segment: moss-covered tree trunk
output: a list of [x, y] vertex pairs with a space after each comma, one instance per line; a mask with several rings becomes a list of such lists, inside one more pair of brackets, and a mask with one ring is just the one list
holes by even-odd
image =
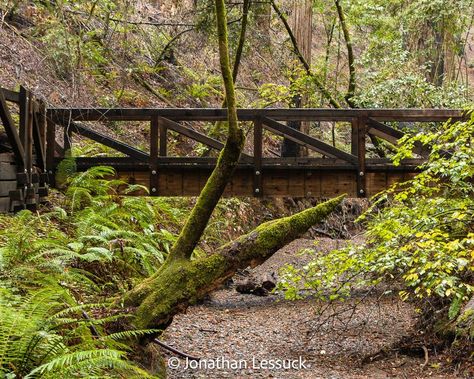
[[188, 259], [181, 259], [166, 265], [154, 276], [137, 287], [125, 297], [125, 307], [137, 307], [135, 326], [139, 328], [153, 328], [166, 326], [172, 319], [174, 315], [182, 311], [219, 286], [239, 269], [260, 264], [270, 257], [276, 251], [304, 233], [312, 226], [322, 220], [337, 207], [342, 200], [341, 196], [291, 216], [267, 222], [261, 225], [251, 232], [230, 243], [223, 246], [210, 256], [192, 261]]
[[228, 113], [228, 136], [225, 146], [220, 155], [217, 164], [200, 195], [194, 208], [163, 266], [151, 277], [145, 280], [124, 296], [124, 306], [135, 308], [136, 318], [135, 323], [138, 328], [163, 328], [171, 321], [173, 316], [198, 300], [221, 284], [225, 280], [234, 274], [237, 269], [261, 263], [284, 245], [302, 234], [332, 211], [342, 199], [341, 197], [327, 202], [293, 216], [265, 223], [250, 233], [223, 247], [208, 257], [192, 261], [191, 256], [205, 229], [211, 215], [233, 174], [243, 148], [244, 138], [238, 124], [232, 72], [230, 67], [227, 37], [227, 27], [224, 0], [215, 0], [221, 69], [225, 87]]
[[[128, 302], [137, 305], [150, 293], [151, 295], [160, 290], [163, 276], [166, 276], [167, 270], [172, 270], [176, 267], [185, 267], [189, 262], [193, 251], [202, 235], [217, 204], [233, 174], [241, 153], [244, 142], [244, 135], [238, 124], [234, 85], [229, 58], [227, 22], [224, 0], [215, 0], [216, 16], [219, 46], [220, 65], [225, 89], [228, 118], [228, 135], [226, 143], [219, 156], [216, 166], [197, 200], [196, 204], [169, 254], [165, 263], [156, 274], [140, 284], [126, 296]], [[139, 308], [138, 317], [142, 319], [148, 318], [140, 311], [144, 308]]]
[[204, 230], [213, 211], [224, 191], [226, 186], [232, 177], [243, 147], [244, 141], [244, 135], [238, 124], [236, 103], [232, 71], [230, 66], [227, 29], [227, 23], [224, 0], [215, 0], [219, 47], [220, 63], [225, 90], [228, 115], [228, 137], [224, 148], [220, 154], [217, 164], [201, 193], [194, 208], [170, 253], [168, 261], [184, 259], [189, 259]]

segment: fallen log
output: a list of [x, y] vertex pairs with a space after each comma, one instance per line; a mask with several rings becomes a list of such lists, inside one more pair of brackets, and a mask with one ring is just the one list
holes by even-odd
[[235, 290], [240, 293], [245, 294], [250, 294], [258, 296], [267, 296], [276, 286], [277, 279], [274, 273], [265, 273], [257, 276], [251, 276], [237, 282], [235, 286]]
[[234, 275], [237, 270], [259, 265], [288, 243], [304, 234], [309, 228], [321, 221], [337, 207], [343, 199], [343, 195], [291, 216], [267, 222], [261, 225], [251, 232], [223, 246], [210, 256], [196, 260], [176, 259], [166, 261], [156, 274], [141, 283], [124, 296], [124, 307], [135, 307], [136, 317], [134, 323], [136, 328], [164, 328], [171, 322], [174, 315], [185, 310], [188, 306], [194, 304], [215, 289], [221, 286], [223, 282]]

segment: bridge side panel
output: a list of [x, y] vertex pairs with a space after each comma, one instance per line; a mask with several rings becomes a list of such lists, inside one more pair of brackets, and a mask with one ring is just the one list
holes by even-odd
[[[266, 197], [306, 197], [327, 198], [346, 193], [351, 197], [357, 197], [356, 174], [350, 170], [335, 172], [324, 170], [311, 170], [279, 169], [267, 168], [262, 175], [262, 186]], [[211, 169], [163, 169], [159, 170], [158, 185], [158, 193], [162, 196], [198, 196], [211, 172]], [[227, 186], [224, 196], [254, 196], [253, 181], [253, 168], [246, 169], [242, 168], [237, 170], [232, 181]], [[140, 184], [148, 188], [150, 184], [150, 178], [147, 172], [120, 172], [120, 177], [129, 183]], [[380, 189], [374, 187], [374, 191]]]

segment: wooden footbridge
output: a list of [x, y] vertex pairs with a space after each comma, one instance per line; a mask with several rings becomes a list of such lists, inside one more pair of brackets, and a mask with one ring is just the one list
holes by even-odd
[[[97, 165], [113, 166], [121, 178], [128, 182], [146, 186], [152, 196], [197, 196], [216, 163], [216, 158], [201, 156], [170, 156], [169, 133], [178, 133], [211, 149], [221, 150], [223, 143], [192, 128], [194, 123], [225, 121], [227, 117], [226, 109], [188, 109], [150, 108], [142, 109], [122, 108], [118, 109], [50, 108], [23, 87], [18, 93], [0, 88], [0, 117], [7, 136], [0, 141], [0, 173], [0, 210], [33, 208], [48, 196], [48, 187], [55, 185], [54, 176], [59, 163], [71, 149], [76, 134], [106, 146], [113, 152], [106, 156], [88, 157], [76, 157], [77, 170], [84, 170]], [[247, 154], [243, 154], [233, 179], [225, 191], [228, 196], [264, 196], [329, 197], [342, 193], [355, 197], [371, 196], [395, 183], [414, 175], [427, 152], [423, 146], [414, 147], [419, 158], [405, 161], [399, 166], [395, 166], [386, 158], [367, 155], [369, 141], [386, 141], [395, 145], [404, 133], [390, 125], [402, 123], [409, 124], [458, 120], [467, 117], [461, 110], [444, 109], [238, 109], [238, 118], [250, 126]], [[344, 122], [350, 125], [351, 146], [336, 147], [290, 126], [296, 122]], [[148, 123], [143, 129], [149, 130], [149, 146], [143, 150], [98, 131], [96, 127], [99, 123], [111, 125], [117, 122]], [[264, 133], [276, 134], [315, 153], [306, 157], [283, 157], [269, 154], [264, 144]]]

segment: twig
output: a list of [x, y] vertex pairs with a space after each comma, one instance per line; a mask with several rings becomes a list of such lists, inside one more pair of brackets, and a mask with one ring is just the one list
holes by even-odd
[[94, 325], [92, 324], [92, 319], [89, 316], [85, 310], [81, 310], [83, 316], [87, 321], [91, 322], [91, 325], [90, 323], [89, 328], [91, 332], [94, 337], [100, 337], [100, 334]]
[[423, 368], [428, 364], [429, 360], [429, 353], [427, 347], [423, 345], [422, 347], [424, 354], [424, 359], [425, 359], [423, 364], [422, 367]]
[[210, 329], [200, 328], [199, 327], [199, 331], [203, 332], [214, 333], [218, 333], [217, 330]]
[[163, 348], [176, 354], [184, 358], [186, 358], [192, 361], [200, 361], [200, 358], [189, 355], [174, 348], [155, 338], [153, 341], [153, 342], [157, 344]]

